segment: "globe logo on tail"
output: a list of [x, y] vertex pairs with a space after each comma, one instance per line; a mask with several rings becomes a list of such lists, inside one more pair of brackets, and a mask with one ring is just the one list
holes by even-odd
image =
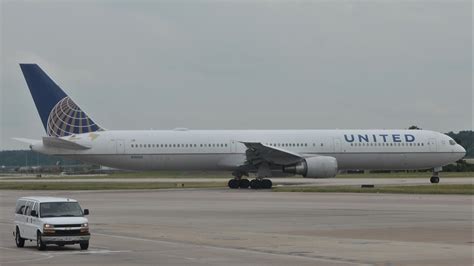
[[102, 130], [99, 126], [94, 123], [69, 97], [65, 97], [58, 102], [51, 111], [48, 118], [47, 127], [47, 134], [50, 136], [60, 137], [67, 136], [74, 134], [78, 134], [98, 131]]

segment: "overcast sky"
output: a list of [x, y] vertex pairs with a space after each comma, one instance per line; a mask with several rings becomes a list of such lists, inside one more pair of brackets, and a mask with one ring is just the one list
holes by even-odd
[[406, 128], [412, 124], [441, 132], [473, 129], [472, 42], [472, 1], [339, 1], [321, 2], [233, 1], [213, 2], [191, 1], [130, 1], [1, 1], [1, 128], [0, 149], [26, 148], [24, 144], [13, 142], [12, 137], [40, 138], [45, 132], [17, 63], [23, 62], [38, 63], [95, 122], [108, 129], [172, 129], [178, 127], [194, 129], [273, 129]]

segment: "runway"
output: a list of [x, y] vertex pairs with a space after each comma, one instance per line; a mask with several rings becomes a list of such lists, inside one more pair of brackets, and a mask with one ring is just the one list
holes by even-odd
[[[138, 191], [42, 191], [0, 191], [0, 265], [137, 265], [142, 264], [157, 265], [376, 265], [472, 265], [473, 234], [472, 230], [473, 196], [370, 194], [304, 193], [279, 193], [263, 191], [216, 189], [178, 189], [174, 190]], [[80, 251], [78, 246], [53, 247], [43, 252], [37, 251], [32, 243], [27, 243], [24, 249], [15, 248], [13, 236], [13, 211], [16, 198], [33, 194], [71, 197], [79, 200], [82, 206], [91, 210], [90, 221], [92, 234], [91, 245], [89, 251]]]

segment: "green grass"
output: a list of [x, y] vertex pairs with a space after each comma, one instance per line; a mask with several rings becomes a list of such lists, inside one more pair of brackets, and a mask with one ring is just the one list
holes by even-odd
[[226, 182], [183, 182], [175, 183], [165, 182], [161, 183], [155, 182], [152, 183], [148, 182], [136, 183], [102, 182], [46, 182], [36, 183], [14, 182], [0, 182], [0, 189], [9, 190], [116, 190], [139, 189], [158, 189], [181, 188], [218, 188], [227, 187]]
[[[352, 174], [340, 174], [335, 177], [338, 178], [427, 178], [431, 178], [432, 172], [407, 172], [385, 173], [374, 173]], [[474, 172], [440, 172], [440, 178], [461, 177], [474, 177]]]
[[[123, 172], [107, 174], [91, 175], [51, 175], [45, 174], [40, 178], [39, 178], [34, 175], [30, 177], [21, 178], [24, 180], [39, 179], [48, 179], [54, 180], [61, 179], [121, 179], [146, 178], [232, 178], [231, 172], [214, 172], [192, 171], [187, 172], [171, 171], [145, 171], [143, 172]], [[18, 178], [5, 178], [2, 180], [15, 180]]]
[[454, 185], [448, 184], [442, 185], [438, 184], [436, 185], [427, 185], [405, 186], [383, 186], [371, 188], [362, 188], [359, 186], [334, 186], [290, 187], [275, 187], [271, 190], [278, 192], [331, 192], [354, 193], [388, 193], [411, 194], [457, 194], [474, 195], [474, 184], [466, 184]]

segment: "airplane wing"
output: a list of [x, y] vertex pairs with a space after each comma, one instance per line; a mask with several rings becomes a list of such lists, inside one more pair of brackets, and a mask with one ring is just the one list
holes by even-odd
[[282, 166], [296, 164], [304, 159], [301, 155], [285, 150], [265, 145], [259, 142], [242, 142], [247, 148], [246, 152], [247, 162], [253, 165], [258, 165], [263, 162], [266, 162], [271, 164], [282, 165]]

